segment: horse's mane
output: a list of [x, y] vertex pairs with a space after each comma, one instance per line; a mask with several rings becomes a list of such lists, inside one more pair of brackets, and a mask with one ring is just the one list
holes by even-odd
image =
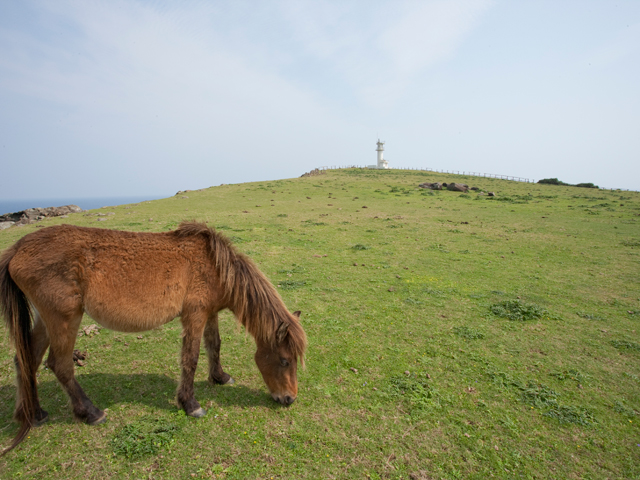
[[294, 357], [304, 363], [303, 355], [306, 348], [306, 336], [298, 319], [288, 311], [278, 292], [265, 276], [250, 259], [236, 249], [227, 237], [202, 223], [192, 222], [182, 222], [173, 233], [180, 237], [201, 235], [207, 238], [210, 250], [210, 255], [231, 310], [246, 329], [255, 339], [273, 346], [277, 344], [277, 331], [282, 321], [288, 324], [288, 334], [285, 339]]

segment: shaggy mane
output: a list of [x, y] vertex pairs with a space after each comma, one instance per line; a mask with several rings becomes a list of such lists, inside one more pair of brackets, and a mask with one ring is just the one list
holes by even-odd
[[276, 332], [281, 322], [288, 323], [288, 334], [285, 339], [292, 354], [304, 364], [304, 353], [307, 345], [306, 336], [297, 317], [289, 312], [277, 291], [271, 283], [250, 259], [235, 248], [227, 237], [202, 223], [192, 222], [182, 222], [174, 233], [180, 237], [201, 235], [208, 239], [210, 255], [224, 291], [224, 295], [228, 300], [229, 306], [238, 320], [254, 338], [272, 346], [277, 345]]

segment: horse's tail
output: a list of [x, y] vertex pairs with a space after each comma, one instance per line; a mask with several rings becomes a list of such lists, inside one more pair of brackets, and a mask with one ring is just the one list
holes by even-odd
[[9, 264], [17, 250], [15, 245], [4, 252], [0, 260], [0, 311], [4, 317], [11, 338], [15, 346], [16, 352], [15, 360], [18, 382], [18, 398], [14, 417], [20, 424], [20, 428], [12, 442], [0, 455], [2, 456], [17, 446], [26, 436], [32, 426], [37, 402], [35, 369], [32, 364], [34, 363], [31, 346], [32, 312], [26, 297], [11, 277], [9, 273]]

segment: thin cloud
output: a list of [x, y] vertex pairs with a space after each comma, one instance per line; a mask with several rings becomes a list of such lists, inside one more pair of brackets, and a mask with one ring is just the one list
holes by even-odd
[[462, 2], [439, 1], [431, 2], [416, 1], [379, 4], [373, 3], [363, 13], [362, 4], [350, 2], [337, 4], [329, 2], [289, 2], [285, 13], [296, 38], [307, 53], [346, 81], [353, 90], [353, 94], [368, 106], [380, 105], [380, 99], [385, 98], [384, 105], [390, 106], [403, 94], [403, 90], [425, 69], [452, 56], [473, 29], [482, 15], [494, 3], [484, 0], [471, 0]]

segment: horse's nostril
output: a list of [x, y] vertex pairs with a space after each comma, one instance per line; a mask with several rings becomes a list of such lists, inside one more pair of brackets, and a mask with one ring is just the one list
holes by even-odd
[[287, 405], [291, 405], [294, 401], [295, 399], [292, 397], [287, 395], [284, 399], [284, 403]]

